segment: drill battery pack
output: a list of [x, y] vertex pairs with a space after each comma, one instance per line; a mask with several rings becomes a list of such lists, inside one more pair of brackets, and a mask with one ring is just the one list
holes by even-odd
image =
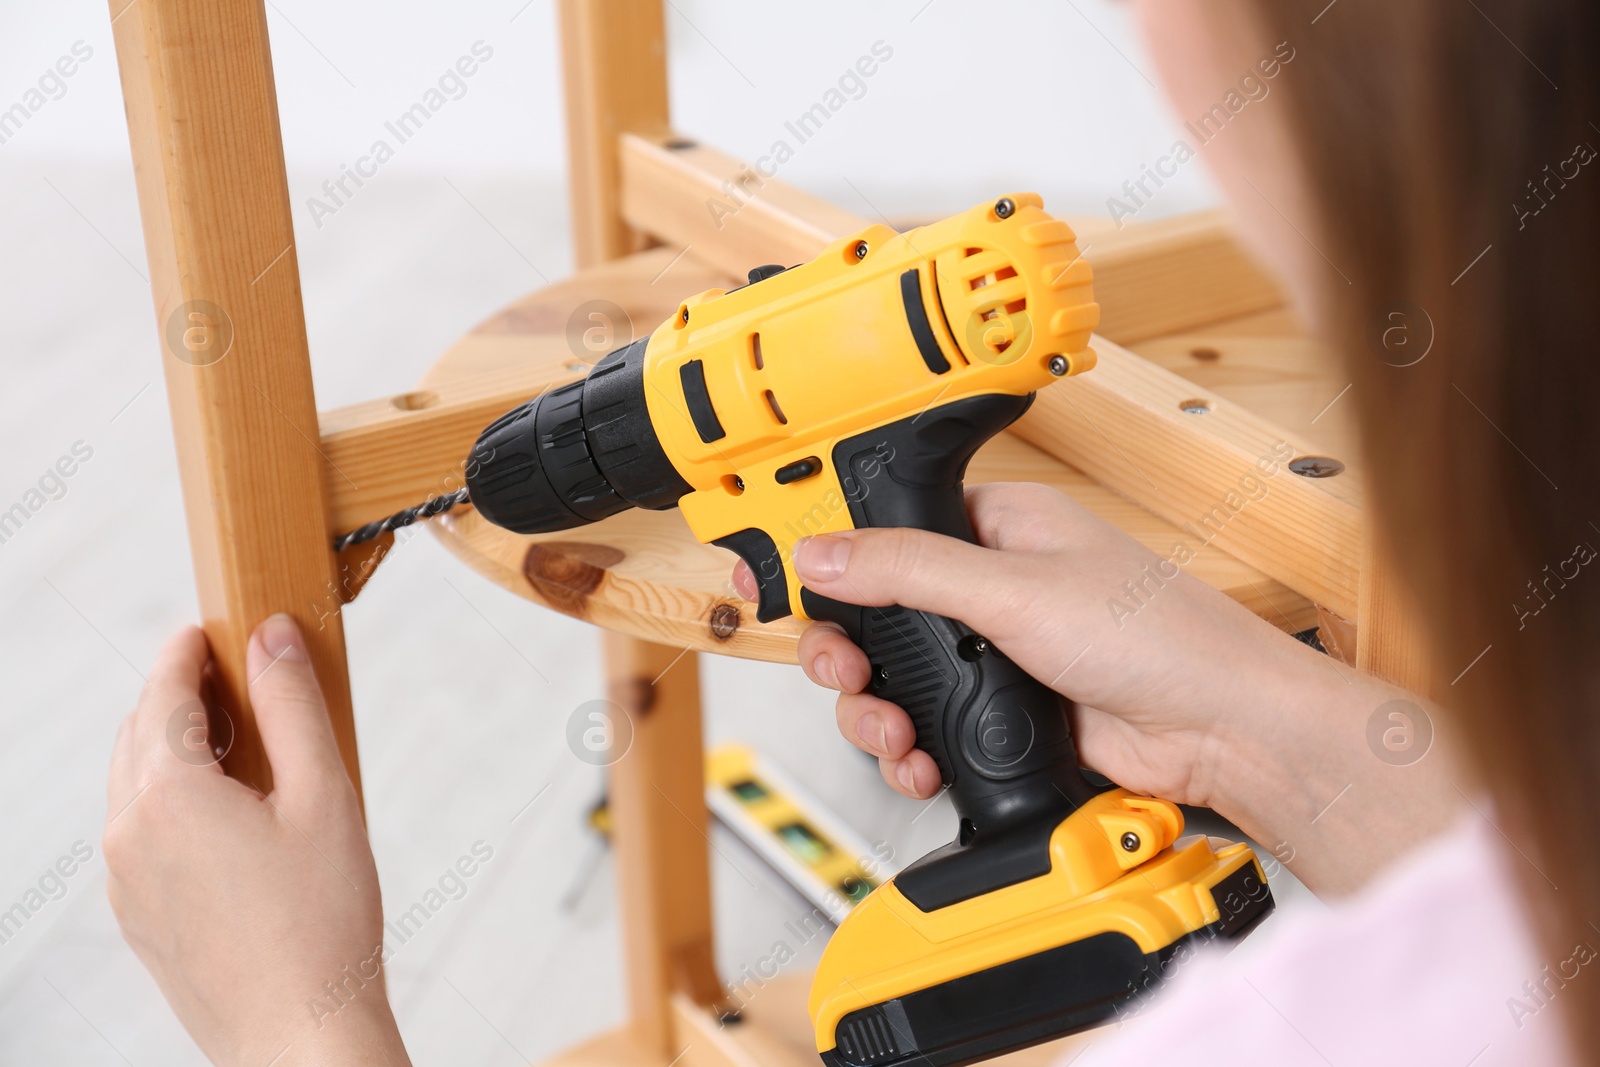
[[828, 1067], [888, 1067], [913, 1061], [935, 1067], [956, 1067], [1106, 1023], [1137, 1009], [1137, 999], [1172, 976], [1206, 944], [1239, 940], [1272, 912], [1274, 899], [1251, 848], [1196, 836], [1177, 841], [1140, 860], [1148, 841], [1132, 826], [1159, 819], [1168, 841], [1181, 831], [1181, 814], [1172, 805], [1114, 789], [1094, 798], [1060, 824], [1050, 837], [1051, 869], [1044, 875], [925, 913], [888, 882], [847, 917], [819, 966], [809, 997], [818, 1050]]

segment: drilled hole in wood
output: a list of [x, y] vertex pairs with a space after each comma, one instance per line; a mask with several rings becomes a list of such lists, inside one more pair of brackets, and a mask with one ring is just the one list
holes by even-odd
[[1191, 349], [1189, 353], [1192, 358], [1202, 362], [1216, 362], [1220, 357], [1220, 353], [1215, 348], [1207, 347], [1196, 347]]
[[1182, 411], [1188, 414], [1195, 415], [1208, 414], [1211, 409], [1209, 403], [1202, 399], [1194, 398], [1180, 402], [1179, 406]]
[[398, 395], [391, 398], [391, 405], [398, 410], [407, 411], [421, 410], [432, 406], [440, 400], [437, 393], [430, 391], [418, 391]]

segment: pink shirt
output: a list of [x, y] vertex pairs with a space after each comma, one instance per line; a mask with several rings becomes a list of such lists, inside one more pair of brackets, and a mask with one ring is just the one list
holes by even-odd
[[1142, 1009], [1068, 1058], [1073, 1067], [1166, 1063], [1231, 1066], [1246, 1062], [1297, 1065], [1437, 1064], [1458, 1067], [1502, 1065], [1564, 1067], [1577, 1063], [1568, 1049], [1560, 1015], [1563, 986], [1597, 961], [1588, 941], [1556, 959], [1544, 959], [1522, 914], [1511, 865], [1526, 863], [1484, 817], [1470, 812], [1457, 826], [1390, 869], [1355, 897], [1323, 910], [1269, 918], [1248, 943], [1231, 956], [1209, 955], [1193, 961]]

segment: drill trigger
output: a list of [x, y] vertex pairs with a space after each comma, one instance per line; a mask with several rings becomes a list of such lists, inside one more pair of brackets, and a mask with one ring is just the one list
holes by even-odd
[[750, 527], [714, 540], [712, 544], [735, 552], [749, 567], [756, 581], [758, 594], [756, 618], [759, 622], [768, 623], [792, 614], [787, 579], [782, 558], [772, 537], [760, 528]]

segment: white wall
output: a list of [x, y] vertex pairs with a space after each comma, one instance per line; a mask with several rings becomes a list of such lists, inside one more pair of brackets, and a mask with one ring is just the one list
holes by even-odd
[[[674, 117], [681, 130], [744, 157], [756, 158], [785, 133], [783, 123], [811, 106], [878, 40], [894, 55], [784, 169], [782, 176], [868, 214], [874, 204], [885, 213], [954, 209], [1003, 189], [1038, 188], [1057, 210], [1104, 212], [1106, 198], [1171, 146], [1177, 130], [1146, 75], [1150, 72], [1123, 5], [1107, 0], [1002, 0], [978, 5], [952, 0], [817, 0], [803, 4], [739, 3], [732, 0], [671, 0], [668, 11]], [[327, 178], [365, 153], [389, 120], [413, 103], [477, 40], [493, 49], [493, 57], [382, 172], [496, 170], [559, 177], [563, 164], [553, 0], [358, 3], [353, 0], [269, 0], [268, 11], [290, 169]], [[94, 56], [0, 153], [0, 166], [7, 157], [71, 154], [124, 159], [127, 151], [105, 0], [9, 1], [0, 21], [0, 108], [17, 101], [40, 73], [82, 39]], [[1191, 209], [1213, 199], [1199, 168], [1190, 168], [1163, 191], [1151, 215]]]

